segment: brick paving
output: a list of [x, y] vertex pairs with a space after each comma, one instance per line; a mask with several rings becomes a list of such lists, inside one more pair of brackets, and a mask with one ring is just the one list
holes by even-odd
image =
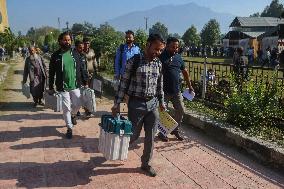
[[31, 101], [22, 96], [20, 92], [21, 71], [24, 64], [20, 63], [15, 67], [14, 84], [5, 89], [8, 95], [4, 102], [0, 100], [0, 188], [63, 188], [116, 188], [138, 188], [142, 189], [153, 188], [190, 188], [261, 188], [265, 189], [284, 188], [284, 174], [270, 169], [259, 164], [233, 147], [221, 144], [209, 138], [200, 132], [184, 126], [183, 130], [186, 137], [186, 141], [180, 142], [172, 138], [166, 143], [157, 140], [155, 144], [155, 150], [152, 164], [157, 170], [158, 176], [154, 178], [146, 176], [139, 169], [141, 156], [143, 149], [143, 134], [135, 146], [131, 147], [127, 161], [106, 161], [98, 149], [99, 123], [101, 115], [109, 112], [112, 101], [106, 98], [98, 99], [97, 104], [98, 111], [94, 118], [87, 120], [79, 120], [77, 125], [74, 129], [74, 136], [72, 140], [64, 139], [65, 129], [61, 113], [57, 113], [41, 108], [33, 108]]

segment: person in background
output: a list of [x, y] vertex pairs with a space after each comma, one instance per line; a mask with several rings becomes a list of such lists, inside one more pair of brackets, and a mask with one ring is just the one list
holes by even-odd
[[115, 79], [120, 80], [125, 70], [127, 60], [128, 60], [134, 56], [135, 54], [139, 54], [140, 53], [140, 49], [134, 42], [135, 39], [134, 32], [130, 30], [129, 30], [125, 32], [125, 39], [126, 43], [125, 44], [121, 44], [117, 50], [115, 57], [114, 69], [115, 75]]
[[42, 101], [43, 95], [43, 93], [45, 90], [47, 82], [47, 69], [42, 57], [38, 54], [35, 47], [31, 45], [28, 49], [30, 54], [25, 60], [23, 79], [22, 84], [26, 83], [27, 81], [28, 76], [29, 76], [30, 84], [30, 90], [32, 97], [33, 95], [34, 107], [38, 105], [45, 105]]
[[[82, 65], [83, 65], [85, 70], [87, 70], [87, 62], [86, 57], [84, 53], [84, 43], [81, 41], [75, 41], [75, 48], [79, 55], [81, 60]], [[89, 117], [91, 116], [91, 112], [89, 112], [87, 108], [83, 107], [83, 109], [85, 110], [85, 114], [88, 118]], [[89, 78], [89, 82], [87, 83], [91, 83], [90, 82], [89, 74], [88, 76], [86, 71], [82, 74], [86, 74], [84, 77], [87, 78]], [[79, 110], [77, 113], [77, 116], [80, 116], [81, 115]]]
[[89, 82], [91, 82], [91, 80], [94, 76], [95, 75], [98, 73], [98, 68], [99, 70], [96, 60], [96, 56], [94, 50], [90, 48], [90, 43], [91, 43], [90, 39], [85, 37], [83, 40], [84, 46], [84, 53], [86, 58], [87, 64], [87, 69], [89, 77]]

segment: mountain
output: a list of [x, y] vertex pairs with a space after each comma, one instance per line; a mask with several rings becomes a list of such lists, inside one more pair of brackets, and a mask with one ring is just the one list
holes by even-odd
[[153, 8], [149, 10], [132, 12], [115, 18], [108, 21], [109, 24], [113, 26], [118, 30], [125, 31], [129, 29], [134, 30], [140, 29], [145, 29], [145, 17], [148, 17], [148, 28], [149, 28], [158, 21], [164, 24], [168, 27], [169, 33], [177, 33], [183, 36], [184, 32], [193, 24], [200, 32], [203, 27], [210, 19], [215, 18], [219, 22], [221, 31], [222, 33], [226, 33], [229, 29], [229, 25], [233, 20], [235, 16], [231, 14], [227, 13], [218, 13], [208, 8], [200, 6], [194, 3], [189, 3], [182, 5], [164, 5]]

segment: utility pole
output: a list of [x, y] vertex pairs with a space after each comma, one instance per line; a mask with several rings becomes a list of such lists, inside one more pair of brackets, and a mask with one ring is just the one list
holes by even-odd
[[61, 30], [61, 28], [60, 17], [58, 17], [58, 28], [60, 32]]
[[67, 20], [66, 25], [67, 30], [69, 30], [69, 22]]
[[149, 17], [144, 17], [145, 21], [145, 23], [146, 33], [148, 30], [148, 21]]

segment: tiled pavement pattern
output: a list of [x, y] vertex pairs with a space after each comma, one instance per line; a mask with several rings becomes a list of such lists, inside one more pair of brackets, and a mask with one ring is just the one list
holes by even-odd
[[61, 114], [40, 108], [34, 109], [31, 102], [23, 97], [20, 92], [21, 71], [23, 64], [18, 63], [14, 77], [14, 84], [7, 87], [8, 95], [5, 101], [0, 103], [0, 188], [48, 188], [52, 187], [59, 188], [65, 187], [86, 188], [107, 188], [112, 189], [127, 188], [150, 188], [190, 188], [261, 188], [265, 189], [284, 188], [284, 175], [263, 166], [254, 161], [233, 147], [220, 144], [197, 131], [184, 127], [183, 129], [187, 138], [183, 143], [171, 138], [169, 143], [163, 143], [157, 140], [152, 164], [157, 170], [158, 176], [153, 179], [140, 172], [140, 158], [143, 149], [142, 138], [138, 141], [137, 145], [131, 147], [127, 161], [122, 162], [118, 161], [112, 162], [106, 161], [98, 151], [99, 119], [101, 115], [109, 111], [111, 106], [111, 100], [105, 98], [97, 100], [98, 111], [95, 117], [88, 120], [80, 120], [74, 130], [74, 138], [70, 140], [64, 139], [65, 129]]

